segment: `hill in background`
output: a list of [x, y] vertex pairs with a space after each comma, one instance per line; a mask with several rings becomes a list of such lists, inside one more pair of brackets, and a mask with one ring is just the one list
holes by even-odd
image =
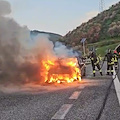
[[[120, 39], [120, 2], [116, 4], [111, 6], [108, 10], [106, 10], [101, 13], [100, 13], [95, 17], [91, 19], [87, 22], [82, 24], [72, 31], [69, 31], [60, 41], [64, 42], [66, 45], [78, 48], [78, 49], [82, 47], [78, 46], [80, 45], [80, 40], [83, 38], [87, 38], [87, 44], [90, 44], [99, 42], [101, 45], [108, 44], [106, 45], [113, 44], [119, 42], [120, 42], [119, 37]], [[97, 48], [99, 45], [97, 44]]]
[[62, 36], [58, 34], [54, 33], [46, 32], [35, 30], [34, 30], [29, 33], [34, 36], [35, 36], [39, 34], [45, 35], [49, 36], [49, 40], [53, 41], [54, 42], [55, 42], [62, 38]]

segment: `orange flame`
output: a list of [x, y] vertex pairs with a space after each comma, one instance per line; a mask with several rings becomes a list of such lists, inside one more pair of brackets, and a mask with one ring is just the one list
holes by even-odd
[[81, 81], [81, 73], [78, 65], [77, 58], [66, 58], [62, 59], [59, 59], [55, 61], [53, 60], [44, 60], [42, 61], [43, 69], [41, 73], [41, 76], [44, 77], [44, 81], [48, 83], [52, 83], [56, 82], [59, 83], [64, 82], [71, 83], [76, 80]]

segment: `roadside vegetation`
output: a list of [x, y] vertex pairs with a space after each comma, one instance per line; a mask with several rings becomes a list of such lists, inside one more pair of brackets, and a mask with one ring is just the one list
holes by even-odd
[[113, 5], [107, 10], [104, 11], [100, 13], [95, 17], [91, 19], [87, 22], [82, 24], [72, 31], [69, 31], [64, 37], [59, 40], [65, 44], [65, 45], [70, 46], [74, 48], [76, 48], [76, 50], [81, 50], [82, 52], [82, 46], [80, 42], [81, 39], [83, 38], [87, 38], [85, 45], [89, 47], [88, 48], [93, 45], [96, 49], [97, 47], [97, 53], [103, 55], [105, 54], [106, 49], [111, 48], [109, 49], [114, 49], [119, 43], [120, 45], [120, 2], [116, 3], [118, 4]]
[[112, 38], [102, 41], [102, 40], [99, 42], [94, 43], [90, 44], [87, 45], [88, 48], [94, 47], [95, 48], [98, 55], [104, 56], [106, 53], [108, 49], [114, 50], [116, 47], [117, 46], [120, 44], [120, 37], [116, 37], [118, 38]]

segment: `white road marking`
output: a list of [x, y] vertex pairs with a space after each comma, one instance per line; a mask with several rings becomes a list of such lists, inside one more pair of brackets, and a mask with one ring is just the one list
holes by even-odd
[[61, 119], [59, 120], [64, 119], [65, 116], [68, 112], [72, 106], [74, 104], [65, 104], [59, 109], [60, 110], [56, 112], [56, 114], [50, 119], [52, 120]]
[[71, 99], [78, 99], [79, 95], [80, 95], [81, 91], [76, 91], [68, 98]]
[[117, 77], [115, 70], [114, 71], [113, 79], [114, 78], [116, 74], [116, 79], [115, 77], [114, 83], [116, 92], [118, 98], [119, 104], [120, 106], [120, 82], [118, 78], [118, 75]]

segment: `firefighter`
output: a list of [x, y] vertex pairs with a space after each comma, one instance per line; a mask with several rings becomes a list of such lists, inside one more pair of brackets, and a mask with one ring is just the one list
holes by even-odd
[[107, 57], [107, 75], [111, 74], [110, 73], [110, 71], [113, 76], [113, 74], [114, 70], [113, 72], [114, 61], [114, 57], [112, 52], [109, 48], [108, 51], [106, 55], [105, 56], [104, 61]]
[[93, 52], [87, 57], [91, 59], [91, 62], [93, 70], [93, 75], [95, 78], [95, 71], [96, 73], [95, 69], [95, 65], [97, 67], [102, 77], [102, 74], [103, 76], [99, 63], [99, 59], [96, 54], [97, 53]]
[[115, 70], [117, 70], [118, 66], [118, 58], [119, 56], [116, 50], [114, 52], [114, 62]]

